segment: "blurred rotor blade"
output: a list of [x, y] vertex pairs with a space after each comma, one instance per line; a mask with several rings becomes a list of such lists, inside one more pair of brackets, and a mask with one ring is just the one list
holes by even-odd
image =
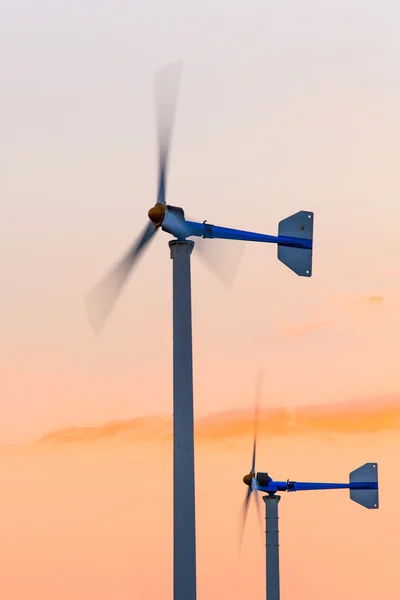
[[166, 204], [166, 184], [169, 152], [171, 140], [179, 86], [182, 68], [182, 64], [179, 62], [169, 64], [158, 71], [155, 76], [155, 96], [157, 123], [159, 150], [159, 171], [158, 182], [157, 203]]
[[211, 272], [230, 290], [235, 280], [245, 246], [244, 242], [232, 242], [228, 240], [201, 238], [196, 238], [195, 243], [195, 250], [198, 250], [197, 255], [203, 262], [207, 269]]
[[259, 423], [260, 409], [261, 404], [262, 394], [264, 379], [264, 370], [259, 370], [257, 377], [256, 386], [255, 405], [254, 428], [254, 433], [253, 452], [251, 472], [255, 474], [256, 449], [257, 440], [258, 434]]
[[89, 293], [86, 297], [85, 302], [90, 323], [96, 334], [100, 332], [106, 321], [124, 285], [127, 280], [128, 276], [139, 256], [157, 230], [158, 229], [150, 221], [139, 238]]
[[240, 521], [239, 543], [239, 552], [240, 554], [242, 544], [245, 525], [247, 516], [249, 501], [251, 495], [252, 489], [250, 486], [247, 491], [246, 495], [242, 509], [241, 522]]

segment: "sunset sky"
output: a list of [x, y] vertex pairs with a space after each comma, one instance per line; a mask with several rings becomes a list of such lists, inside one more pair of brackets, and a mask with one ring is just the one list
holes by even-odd
[[[171, 457], [164, 447], [162, 482], [157, 486], [140, 461], [139, 444], [110, 446], [105, 442], [60, 450], [32, 448], [29, 443], [56, 430], [148, 416], [170, 416], [172, 405], [172, 271], [167, 234], [160, 233], [135, 271], [101, 337], [94, 338], [84, 311], [84, 295], [143, 228], [156, 194], [156, 141], [153, 80], [155, 70], [172, 60], [184, 61], [169, 173], [168, 202], [184, 208], [188, 218], [275, 235], [280, 220], [301, 209], [315, 211], [314, 266], [312, 279], [299, 278], [278, 261], [274, 246], [246, 244], [232, 290], [226, 290], [193, 253], [193, 325], [196, 417], [252, 407], [255, 374], [260, 365], [266, 369], [265, 406], [295, 409], [302, 406], [327, 407], [342, 402], [377, 403], [399, 397], [400, 301], [399, 175], [400, 131], [400, 4], [393, 1], [289, 0], [285, 2], [216, 0], [200, 3], [156, 0], [123, 2], [5, 0], [0, 7], [0, 165], [0, 273], [2, 284], [0, 320], [0, 444], [21, 444], [21, 449], [1, 455], [6, 480], [9, 538], [23, 545], [0, 556], [8, 564], [3, 600], [26, 600], [29, 580], [40, 599], [53, 598], [60, 573], [76, 582], [64, 598], [104, 597], [133, 598], [126, 576], [137, 553], [143, 578], [159, 567], [169, 576], [168, 564], [159, 565], [164, 547], [170, 549]], [[223, 570], [203, 571], [199, 598], [221, 598], [230, 569], [236, 569], [226, 522], [219, 531], [217, 515], [224, 512], [222, 498], [234, 477], [240, 485], [230, 510], [236, 515], [250, 439], [239, 441], [231, 431], [233, 450], [201, 443], [199, 511], [207, 525], [202, 544], [216, 536], [215, 555], [230, 546]], [[356, 431], [331, 441], [301, 432], [303, 451], [282, 431], [278, 442], [293, 453], [297, 477], [344, 477], [360, 463], [383, 458], [382, 471], [391, 490], [394, 484], [388, 473], [394, 464], [396, 434], [383, 431], [363, 434], [361, 447]], [[394, 513], [388, 507], [371, 514], [345, 500], [339, 518], [351, 531], [353, 515], [357, 529], [349, 547], [359, 558], [355, 572], [343, 572], [351, 554], [340, 555], [338, 532], [330, 522], [328, 535], [337, 535], [328, 558], [337, 576], [357, 594], [355, 574], [368, 571], [364, 527], [371, 527], [371, 541], [385, 550]], [[76, 498], [79, 492], [87, 506], [101, 497], [102, 542], [94, 542], [90, 523], [84, 533], [98, 552], [85, 572], [73, 549], [86, 514]], [[132, 543], [132, 526], [123, 522], [133, 501], [139, 503], [133, 518], [149, 524], [158, 510], [167, 520], [159, 549], [140, 552], [146, 530]], [[29, 557], [48, 513], [41, 563], [46, 565], [58, 543], [65, 551], [46, 584]], [[230, 467], [222, 490], [214, 473], [219, 514], [208, 507], [206, 473], [214, 464], [214, 452]], [[284, 579], [287, 594], [299, 586], [308, 593], [311, 568], [297, 562], [294, 547], [282, 564], [292, 565], [292, 583]], [[292, 523], [300, 561], [305, 561], [300, 545], [310, 528], [297, 525], [293, 497], [285, 498], [287, 548]], [[208, 241], [221, 260], [240, 251], [240, 243]], [[262, 546], [256, 550], [258, 568], [247, 565], [262, 598]], [[144, 593], [142, 579], [136, 599], [171, 598], [170, 588]], [[380, 579], [374, 574], [362, 592], [364, 600], [375, 597]], [[96, 583], [96, 568], [110, 562], [109, 585]], [[321, 523], [336, 502], [314, 503]], [[290, 464], [274, 454], [274, 469], [285, 478]], [[332, 600], [319, 586], [318, 579], [309, 600]], [[114, 477], [118, 499], [108, 500], [113, 470], [122, 461]], [[56, 509], [67, 505], [74, 533]], [[321, 559], [321, 536], [313, 540], [313, 556]], [[159, 441], [149, 442], [154, 462], [160, 457]], [[95, 483], [83, 482], [95, 464]], [[28, 496], [33, 503], [34, 524], [25, 503]], [[122, 520], [111, 544], [114, 518]], [[121, 565], [114, 556], [119, 543], [123, 548]], [[152, 503], [139, 498], [142, 483]], [[344, 455], [337, 464], [334, 442]], [[295, 510], [315, 513], [299, 502]], [[86, 466], [77, 474], [74, 469], [82, 460]], [[137, 471], [139, 484], [133, 484], [132, 469]]]

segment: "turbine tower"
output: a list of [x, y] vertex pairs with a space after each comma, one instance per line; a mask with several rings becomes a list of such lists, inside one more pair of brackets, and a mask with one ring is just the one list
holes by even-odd
[[368, 509], [378, 509], [379, 505], [378, 492], [378, 463], [367, 463], [351, 472], [348, 483], [322, 483], [286, 481], [275, 481], [265, 472], [255, 472], [257, 435], [259, 416], [259, 405], [260, 393], [256, 397], [255, 422], [255, 428], [252, 463], [250, 472], [243, 477], [243, 481], [248, 487], [243, 509], [241, 537], [243, 533], [250, 497], [253, 491], [259, 515], [260, 513], [257, 492], [265, 493], [262, 500], [265, 502], [266, 542], [266, 600], [280, 600], [280, 586], [278, 507], [281, 496], [277, 492], [288, 492], [322, 490], [343, 489], [349, 489], [351, 501], [352, 500]]
[[173, 472], [174, 600], [196, 600], [196, 554], [193, 395], [191, 296], [191, 277], [190, 258], [195, 242], [187, 238], [217, 238], [229, 240], [251, 241], [277, 244], [279, 260], [300, 276], [311, 277], [312, 268], [313, 212], [301, 211], [281, 221], [278, 228], [278, 236], [274, 236], [217, 226], [202, 222], [186, 221], [183, 209], [166, 204], [166, 190], [169, 150], [181, 67], [180, 63], [174, 63], [160, 70], [156, 75], [156, 94], [159, 162], [157, 202], [148, 212], [149, 221], [142, 233], [110, 271], [87, 296], [86, 302], [91, 324], [97, 333], [101, 330], [136, 261], [156, 233], [161, 230], [172, 235], [174, 239], [169, 242], [170, 253], [173, 264]]

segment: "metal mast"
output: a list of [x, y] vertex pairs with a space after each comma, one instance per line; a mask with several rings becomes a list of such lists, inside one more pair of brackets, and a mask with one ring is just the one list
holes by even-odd
[[265, 504], [266, 534], [266, 596], [267, 600], [280, 600], [279, 549], [278, 506], [280, 499], [280, 495], [267, 495], [262, 497]]
[[173, 435], [173, 443], [174, 453], [173, 457], [174, 489], [173, 495], [174, 549], [174, 600], [196, 600], [196, 542], [195, 517], [194, 435], [193, 382], [192, 347], [191, 286], [190, 256], [195, 242], [187, 240], [183, 241], [173, 240], [169, 244], [173, 266]]

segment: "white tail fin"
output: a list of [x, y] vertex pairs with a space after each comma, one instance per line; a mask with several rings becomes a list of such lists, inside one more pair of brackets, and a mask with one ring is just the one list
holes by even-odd
[[[374, 483], [378, 484], [378, 467], [377, 463], [368, 463], [349, 473], [349, 479], [350, 483]], [[368, 509], [375, 509], [379, 508], [379, 504], [378, 489], [350, 489], [350, 498], [354, 501]]]
[[[278, 236], [292, 237], [309, 240], [313, 241], [313, 229], [314, 213], [307, 211], [300, 211], [288, 217], [280, 222], [278, 226]], [[304, 248], [298, 248], [285, 246], [278, 243], [278, 259], [299, 276], [307, 277], [311, 277], [312, 273], [312, 249]]]

